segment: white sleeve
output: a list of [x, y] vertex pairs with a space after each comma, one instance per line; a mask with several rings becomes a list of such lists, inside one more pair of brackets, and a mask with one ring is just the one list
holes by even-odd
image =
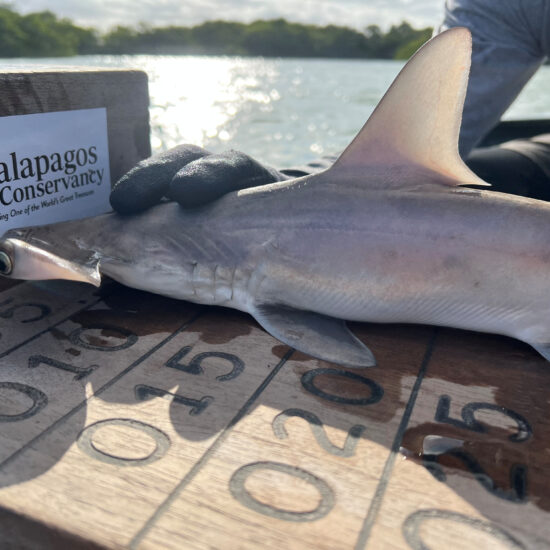
[[437, 32], [453, 27], [462, 26], [469, 28], [472, 33], [473, 43], [472, 64], [460, 136], [460, 152], [464, 158], [498, 122], [503, 114], [543, 62], [548, 52], [543, 49], [549, 44], [550, 0], [531, 0], [527, 3], [510, 0], [447, 0], [445, 7], [445, 17]]

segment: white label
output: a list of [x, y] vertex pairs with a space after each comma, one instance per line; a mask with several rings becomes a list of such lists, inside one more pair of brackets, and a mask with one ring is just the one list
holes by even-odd
[[91, 216], [109, 211], [110, 179], [106, 108], [92, 109], [0, 117], [0, 236], [6, 229], [46, 224]]

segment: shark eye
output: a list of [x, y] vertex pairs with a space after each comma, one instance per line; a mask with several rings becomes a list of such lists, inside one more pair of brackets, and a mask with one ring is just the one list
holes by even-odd
[[0, 274], [4, 275], [8, 275], [12, 272], [13, 266], [13, 265], [12, 261], [10, 257], [6, 252], [2, 251], [0, 251]]

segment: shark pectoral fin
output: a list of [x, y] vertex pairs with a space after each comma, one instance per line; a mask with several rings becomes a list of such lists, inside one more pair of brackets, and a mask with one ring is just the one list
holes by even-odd
[[252, 314], [264, 329], [280, 341], [300, 351], [319, 359], [351, 367], [371, 367], [377, 364], [371, 351], [349, 331], [344, 321], [308, 311], [299, 310], [283, 306], [263, 305], [256, 308]]
[[[471, 51], [471, 34], [466, 28], [453, 28], [434, 37], [419, 50], [404, 67], [359, 133], [328, 172], [339, 176], [362, 174], [365, 185], [376, 187], [391, 185], [418, 187], [419, 181], [451, 186], [464, 184], [489, 185], [473, 173], [461, 160], [458, 150], [458, 139], [469, 74]], [[377, 172], [382, 176], [376, 177]]]

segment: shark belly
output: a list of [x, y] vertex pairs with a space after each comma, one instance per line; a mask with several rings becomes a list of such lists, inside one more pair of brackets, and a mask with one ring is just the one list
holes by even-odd
[[[425, 263], [417, 269], [409, 263], [409, 270], [400, 277], [373, 268], [368, 275], [358, 279], [336, 275], [332, 277], [325, 275], [321, 285], [315, 273], [304, 272], [297, 276], [293, 274], [293, 284], [288, 284], [289, 278], [284, 283], [266, 278], [262, 300], [350, 321], [388, 323], [408, 323], [429, 324], [496, 333], [519, 337], [530, 327], [542, 325], [546, 328], [550, 340], [550, 303], [535, 292], [531, 292], [512, 282], [494, 277], [472, 277], [465, 274], [461, 280], [445, 281], [427, 271], [430, 267], [436, 270], [439, 266], [436, 262], [432, 265]], [[449, 270], [440, 273], [449, 275]]]

